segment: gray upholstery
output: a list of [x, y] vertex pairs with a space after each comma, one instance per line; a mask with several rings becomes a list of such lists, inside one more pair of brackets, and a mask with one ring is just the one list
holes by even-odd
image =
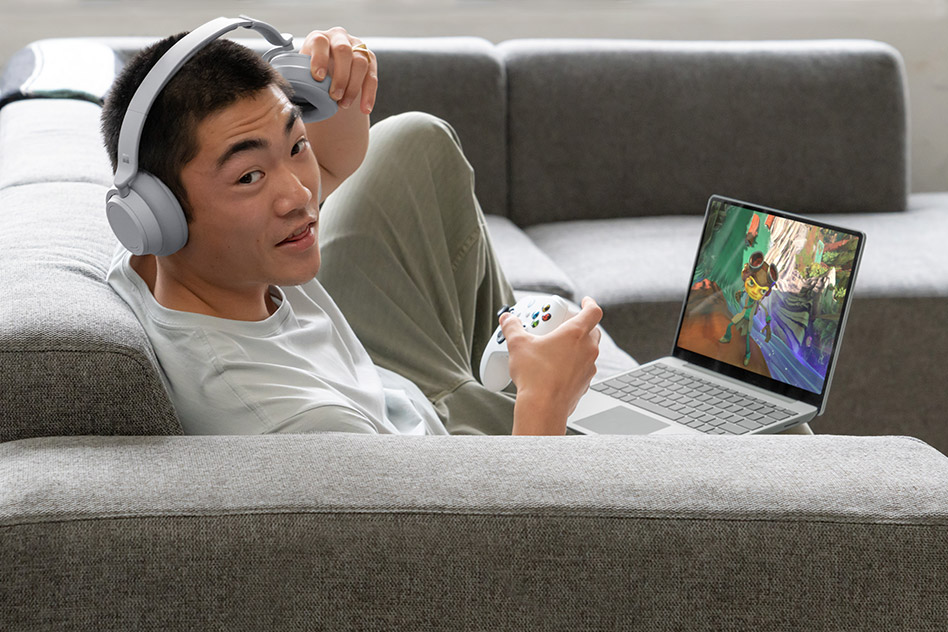
[[[692, 271], [703, 218], [692, 215], [676, 217], [641, 217], [544, 223], [524, 229], [537, 248], [555, 262], [576, 286], [608, 303], [630, 303], [668, 300], [680, 305], [684, 287]], [[867, 246], [860, 268], [856, 291], [860, 298], [948, 296], [944, 258], [935, 237], [948, 235], [948, 193], [912, 195], [907, 212], [848, 215], [821, 215], [820, 219], [833, 224], [860, 229], [867, 234]]]
[[769, 205], [805, 213], [903, 211], [907, 189], [907, 127], [901, 56], [889, 46], [866, 41], [790, 42], [685, 42], [586, 40], [517, 40], [501, 43], [509, 79], [511, 219], [522, 225], [561, 220], [696, 213], [712, 193], [726, 192], [737, 199], [768, 200]]
[[[948, 628], [948, 459], [921, 441], [898, 437], [436, 438], [325, 436], [183, 437], [149, 345], [134, 316], [103, 282], [114, 243], [102, 213], [110, 172], [98, 135], [98, 106], [90, 99], [44, 99], [16, 92], [23, 70], [0, 76], [0, 176], [0, 446], [0, 629], [656, 629], [943, 630]], [[451, 121], [477, 174], [476, 186], [502, 266], [518, 291], [554, 291], [576, 300], [592, 294], [605, 308], [601, 372], [617, 371], [669, 352], [705, 203], [713, 192], [807, 213], [868, 232], [867, 249], [826, 415], [811, 423], [817, 433], [913, 435], [946, 452], [948, 395], [938, 386], [948, 348], [948, 251], [943, 246], [948, 193], [907, 194], [905, 77], [897, 51], [877, 42], [691, 43], [615, 41], [513, 41], [496, 46], [476, 38], [367, 39], [380, 60], [382, 83], [373, 119], [422, 108]], [[98, 38], [123, 62], [150, 38]]]
[[119, 297], [103, 281], [115, 245], [102, 208], [112, 172], [97, 132], [100, 107], [87, 101], [42, 99], [16, 101], [0, 109], [0, 249], [3, 259], [0, 275], [4, 298], [0, 321], [0, 385], [0, 410], [19, 412], [5, 415], [0, 426], [0, 440], [67, 434], [165, 434], [182, 432], [158, 373], [153, 352], [141, 326]]
[[243, 437], [84, 437], [21, 441], [0, 445], [0, 472], [7, 483], [0, 499], [0, 594], [8, 628], [109, 629], [149, 628], [296, 629], [618, 629], [936, 629], [947, 621], [942, 605], [948, 597], [948, 459], [923, 443], [903, 438], [797, 437], [727, 438], [424, 438], [327, 435]]
[[572, 300], [583, 299], [576, 296], [576, 289], [568, 275], [521, 229], [505, 217], [496, 215], [486, 215], [486, 221], [492, 244], [498, 254], [499, 260], [508, 280], [515, 288], [555, 294]]

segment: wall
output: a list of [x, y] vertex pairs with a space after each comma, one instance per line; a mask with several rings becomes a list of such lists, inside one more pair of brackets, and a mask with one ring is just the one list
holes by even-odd
[[894, 45], [905, 57], [911, 103], [912, 187], [914, 191], [948, 191], [948, 27], [948, 0], [603, 0], [556, 2], [533, 0], [281, 0], [232, 1], [212, 0], [0, 0], [0, 66], [17, 49], [37, 38], [96, 35], [162, 35], [187, 29], [216, 16], [246, 13], [301, 36], [313, 28], [342, 24], [358, 35], [428, 36], [433, 35], [478, 35], [495, 42], [517, 37], [603, 37], [657, 39], [710, 39], [874, 38]]

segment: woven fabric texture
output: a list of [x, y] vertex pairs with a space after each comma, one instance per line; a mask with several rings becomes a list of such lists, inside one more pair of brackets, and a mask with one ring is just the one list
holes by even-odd
[[0, 473], [7, 482], [0, 497], [0, 592], [2, 628], [307, 629], [415, 628], [420, 629], [788, 629], [943, 629], [948, 623], [948, 554], [944, 546], [948, 524], [948, 460], [925, 444], [904, 438], [780, 437], [716, 438], [457, 438], [357, 437], [341, 436], [81, 438], [30, 440], [0, 445]]
[[520, 226], [561, 220], [701, 213], [710, 194], [719, 193], [746, 200], [769, 200], [769, 205], [803, 213], [903, 211], [908, 178], [904, 71], [899, 53], [887, 45], [866, 41], [774, 42], [684, 42], [558, 39], [554, 40], [513, 40], [499, 44], [506, 65], [509, 85], [510, 217]]

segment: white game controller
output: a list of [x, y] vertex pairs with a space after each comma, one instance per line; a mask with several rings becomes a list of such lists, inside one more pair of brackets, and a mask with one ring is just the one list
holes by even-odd
[[[498, 313], [498, 317], [505, 312], [509, 312], [520, 319], [525, 331], [537, 335], [545, 335], [573, 316], [580, 312], [565, 300], [555, 295], [529, 297], [519, 301], [512, 307], [505, 307]], [[481, 360], [480, 369], [481, 381], [486, 388], [493, 391], [501, 391], [511, 383], [509, 371], [509, 357], [506, 340], [499, 325], [487, 345]]]

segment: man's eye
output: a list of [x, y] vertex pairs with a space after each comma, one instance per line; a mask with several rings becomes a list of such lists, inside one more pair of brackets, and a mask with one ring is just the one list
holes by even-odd
[[753, 287], [757, 287], [757, 285], [753, 278], [749, 277], [748, 280], [748, 285], [753, 288]]
[[293, 147], [291, 151], [291, 155], [296, 155], [304, 150], [308, 142], [305, 138], [298, 141]]
[[257, 182], [262, 176], [262, 172], [258, 171], [253, 171], [243, 175], [238, 181], [241, 184], [253, 184]]

